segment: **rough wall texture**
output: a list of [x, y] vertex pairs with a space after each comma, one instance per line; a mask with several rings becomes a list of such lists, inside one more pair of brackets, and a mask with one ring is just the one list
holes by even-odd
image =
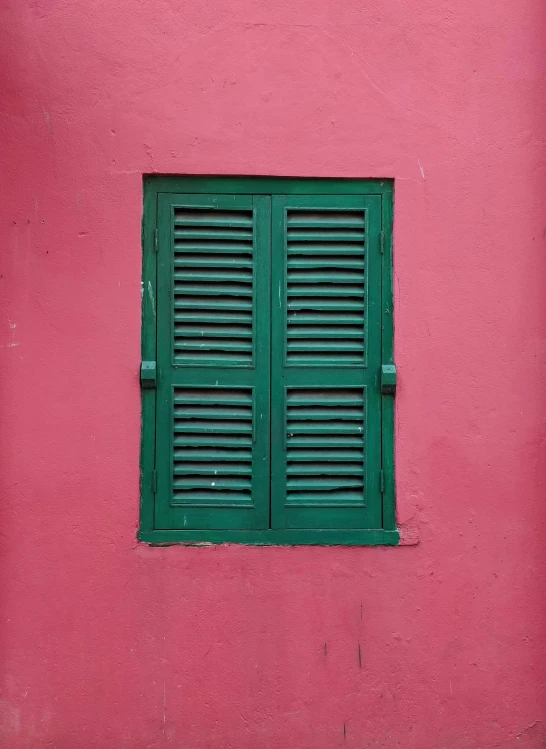
[[[334, 747], [390, 749], [536, 749], [546, 742], [545, 644], [546, 630], [546, 213], [546, 7], [543, 0], [346, 0], [209, 0], [3, 0], [0, 10], [0, 265], [1, 315], [0, 338], [0, 745], [14, 749], [161, 749], [330, 749]], [[135, 542], [138, 513], [140, 311], [142, 174], [150, 172], [395, 177], [396, 355], [400, 373], [396, 439], [399, 520], [406, 536], [419, 536], [420, 545], [397, 548], [147, 548]]]

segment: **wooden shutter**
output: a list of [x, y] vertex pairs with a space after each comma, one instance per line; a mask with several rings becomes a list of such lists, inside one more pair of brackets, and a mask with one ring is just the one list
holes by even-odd
[[272, 202], [272, 528], [344, 529], [381, 528], [381, 403], [379, 377], [381, 362], [381, 260], [380, 256], [381, 196], [273, 196]]
[[156, 447], [157, 477], [155, 527], [165, 529], [261, 529], [269, 527], [270, 272], [269, 267], [270, 227], [270, 200], [269, 196], [158, 194], [158, 228], [157, 352], [158, 368]]

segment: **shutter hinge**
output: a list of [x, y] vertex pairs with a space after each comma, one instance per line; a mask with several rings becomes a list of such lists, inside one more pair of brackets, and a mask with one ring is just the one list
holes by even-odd
[[158, 253], [158, 246], [159, 242], [158, 237], [158, 230], [159, 229], [155, 228], [154, 233], [154, 252]]
[[380, 492], [382, 495], [385, 491], [385, 483], [384, 472], [385, 471], [381, 470], [379, 472]]
[[155, 361], [142, 361], [140, 372], [140, 381], [142, 389], [152, 389], [157, 387], [157, 369]]
[[384, 252], [385, 239], [385, 235], [384, 231], [380, 231], [380, 237], [379, 235], [380, 241], [380, 253], [383, 254]]
[[157, 491], [157, 472], [155, 468], [152, 472], [152, 482], [151, 480], [152, 488], [152, 492], [155, 494]]

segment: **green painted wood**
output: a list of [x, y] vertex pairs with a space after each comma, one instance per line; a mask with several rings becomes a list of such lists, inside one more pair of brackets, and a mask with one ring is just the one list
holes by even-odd
[[[381, 196], [343, 195], [273, 195], [272, 200], [272, 410], [271, 440], [272, 458], [272, 529], [363, 529], [382, 528], [382, 505], [379, 475], [381, 468], [381, 400], [378, 375], [381, 368]], [[303, 252], [308, 242], [328, 244], [328, 273], [323, 272], [321, 259]], [[305, 270], [295, 270], [290, 259], [306, 260]], [[353, 450], [352, 461], [346, 461], [347, 450]], [[356, 267], [348, 271], [346, 265], [356, 261]]]
[[[270, 346], [269, 342], [270, 298], [269, 291], [270, 197], [259, 195], [203, 195], [170, 193], [158, 195], [158, 362], [156, 455], [157, 477], [155, 529], [174, 530], [266, 529], [269, 525], [269, 406]], [[244, 258], [247, 271], [233, 271], [231, 257]], [[216, 240], [223, 241], [223, 253], [217, 254]], [[205, 261], [213, 259], [214, 271]]]
[[373, 545], [394, 546], [398, 544], [400, 539], [398, 531], [378, 529], [365, 530], [306, 530], [266, 530], [250, 531], [240, 530], [190, 531], [185, 532], [156, 530], [150, 532], [140, 531], [138, 537], [140, 541], [153, 545], [170, 545], [184, 543], [201, 545], [231, 543], [254, 545], [275, 545], [279, 546], [310, 545], [321, 545], [352, 546]]
[[392, 278], [392, 182], [388, 180], [323, 180], [241, 177], [145, 177], [142, 360], [157, 361], [157, 389], [144, 389], [141, 470], [141, 540], [150, 543], [343, 544], [397, 544], [394, 491], [394, 396], [381, 394], [380, 365], [393, 363]]
[[[384, 238], [382, 260], [381, 304], [382, 358], [382, 364], [394, 364], [393, 271], [392, 229], [393, 225], [393, 193], [390, 189], [382, 195], [382, 229]], [[382, 465], [384, 480], [383, 505], [383, 517], [382, 526], [387, 530], [394, 530], [396, 527], [394, 435], [395, 403], [394, 395], [384, 394], [382, 398]]]
[[[153, 190], [145, 189], [144, 196], [142, 231], [143, 258], [142, 301], [141, 357], [143, 361], [156, 361], [156, 302], [157, 292], [155, 240], [157, 219], [157, 195]], [[145, 533], [154, 529], [154, 517], [155, 495], [153, 489], [153, 474], [155, 467], [156, 402], [157, 392], [155, 388], [144, 388], [142, 392], [142, 413], [141, 450], [140, 462], [141, 482], [140, 530]]]
[[392, 193], [394, 180], [386, 179], [378, 180], [374, 179], [330, 178], [325, 179], [307, 178], [265, 177], [245, 176], [236, 177], [226, 176], [160, 176], [154, 175], [145, 177], [145, 189], [159, 193], [198, 193], [209, 194], [216, 193], [223, 194], [308, 195], [336, 194], [345, 195], [380, 195]]

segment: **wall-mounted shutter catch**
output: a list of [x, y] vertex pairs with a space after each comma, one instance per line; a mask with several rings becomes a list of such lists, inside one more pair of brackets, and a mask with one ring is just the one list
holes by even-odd
[[381, 370], [381, 392], [385, 395], [394, 395], [396, 391], [397, 379], [397, 372], [395, 364], [383, 364]]
[[157, 387], [157, 372], [156, 361], [143, 361], [141, 364], [140, 377], [140, 381], [142, 389], [152, 389]]

